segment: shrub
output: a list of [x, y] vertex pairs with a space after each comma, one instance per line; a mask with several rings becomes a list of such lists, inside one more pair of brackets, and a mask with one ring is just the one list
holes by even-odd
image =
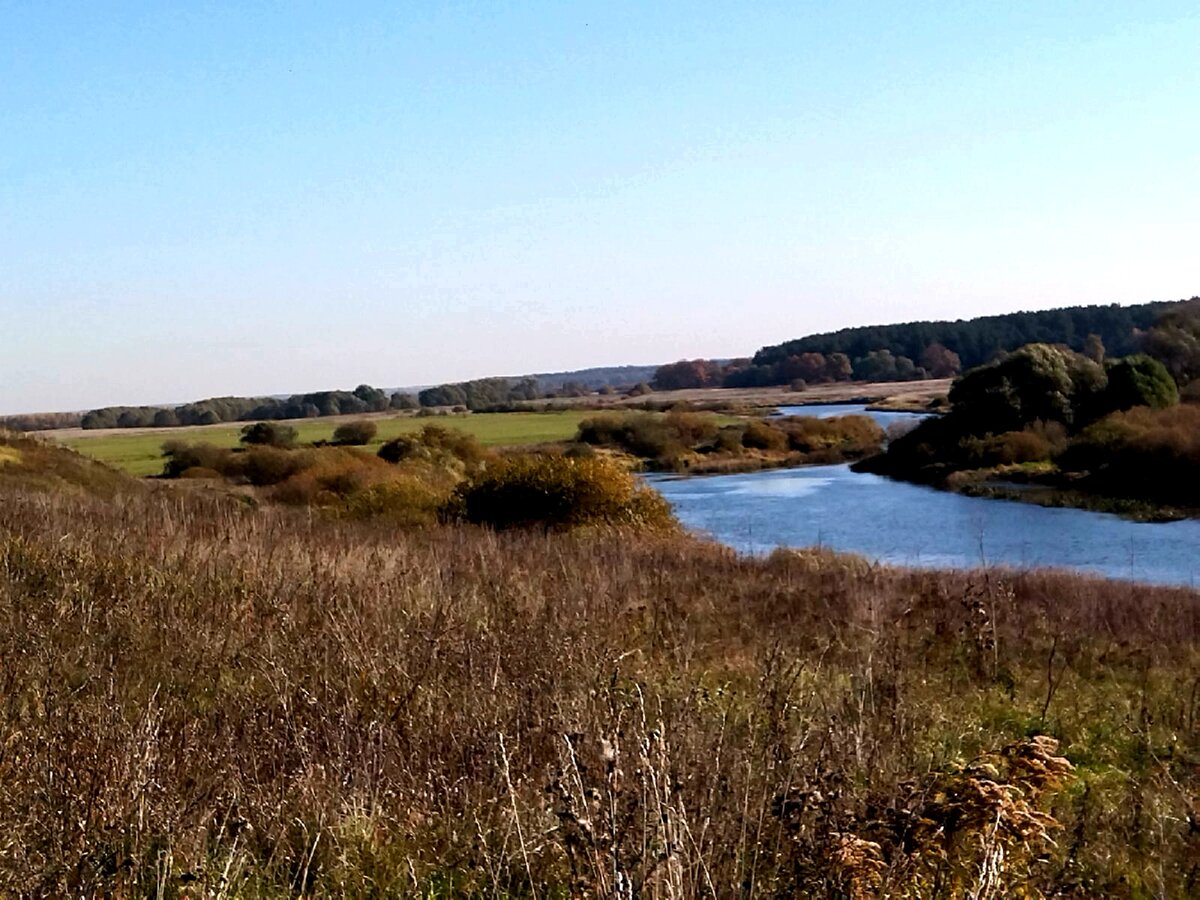
[[628, 525], [659, 528], [671, 527], [675, 521], [667, 501], [612, 461], [603, 459], [581, 459], [561, 456], [526, 455], [505, 458], [489, 466], [459, 486], [447, 508], [447, 516], [500, 529], [515, 527], [567, 528], [585, 525]]
[[769, 450], [783, 450], [789, 446], [789, 435], [763, 420], [757, 420], [749, 423], [742, 433], [742, 443], [744, 447], [752, 449]]
[[[453, 481], [452, 475], [434, 467], [410, 463], [400, 467], [355, 450], [338, 448], [325, 449], [293, 455], [299, 458], [299, 466], [271, 492], [270, 498], [287, 504], [316, 506], [364, 516], [389, 509], [393, 512], [408, 504], [400, 495], [414, 497], [418, 490], [418, 482], [423, 483], [425, 494], [438, 497], [436, 501], [422, 502], [423, 507], [434, 508], [448, 497]], [[400, 488], [384, 488], [392, 484], [401, 484]], [[432, 521], [432, 511], [425, 518]]]
[[712, 415], [682, 410], [674, 410], [665, 414], [646, 411], [601, 415], [581, 421], [576, 440], [582, 443], [616, 448], [643, 458], [663, 461], [676, 458], [716, 439], [720, 431], [719, 421]]
[[191, 444], [180, 441], [167, 441], [162, 446], [162, 452], [165, 460], [164, 464], [163, 477], [170, 478], [177, 478], [182, 476], [184, 472], [194, 468], [215, 471], [223, 475], [229, 465], [230, 450], [217, 447], [205, 442]]
[[423, 460], [441, 464], [452, 463], [455, 467], [472, 470], [488, 457], [488, 451], [480, 445], [477, 438], [473, 435], [455, 428], [448, 428], [436, 425], [426, 425], [416, 434], [402, 435], [385, 443], [378, 452], [379, 458], [393, 464], [408, 460]]
[[245, 426], [241, 431], [241, 442], [247, 445], [268, 446], [280, 448], [285, 448], [293, 446], [298, 436], [296, 429], [290, 426], [274, 422], [258, 422]]
[[436, 522], [448, 496], [448, 488], [444, 489], [435, 479], [417, 474], [395, 473], [387, 480], [374, 483], [346, 497], [340, 509], [343, 515], [353, 518], [381, 518], [404, 526], [418, 526], [431, 525]]
[[1108, 411], [1117, 411], [1143, 406], [1159, 409], [1175, 405], [1179, 400], [1179, 392], [1167, 368], [1160, 362], [1142, 353], [1120, 359], [1106, 366], [1108, 384], [1101, 401]]
[[1054, 445], [1043, 435], [1027, 429], [1025, 430], [1007, 432], [984, 439], [974, 438], [965, 439], [969, 462], [974, 465], [987, 467], [999, 465], [1009, 465], [1049, 460], [1054, 455]]
[[861, 415], [849, 415], [825, 418], [807, 417], [790, 417], [774, 420], [774, 427], [786, 434], [791, 449], [806, 453], [826, 453], [836, 450], [839, 455], [848, 457], [861, 456], [879, 451], [885, 438], [884, 430], [870, 417]]
[[338, 445], [347, 446], [362, 446], [370, 443], [376, 437], [378, 429], [375, 423], [367, 420], [361, 420], [340, 424], [333, 433], [333, 442]]
[[1059, 461], [1064, 470], [1088, 474], [1088, 486], [1110, 495], [1155, 500], [1175, 505], [1200, 505], [1200, 415], [1200, 406], [1181, 405], [1159, 410], [1142, 407], [1111, 414], [1088, 428], [1075, 439]]
[[221, 479], [221, 473], [213, 469], [200, 466], [193, 466], [183, 471], [179, 477], [183, 479], [193, 480], [210, 479]]
[[227, 466], [225, 473], [226, 477], [243, 477], [251, 484], [257, 486], [270, 486], [284, 481], [302, 469], [308, 461], [309, 454], [302, 454], [272, 446], [257, 446], [242, 453], [234, 455], [230, 461], [236, 465], [237, 471]]

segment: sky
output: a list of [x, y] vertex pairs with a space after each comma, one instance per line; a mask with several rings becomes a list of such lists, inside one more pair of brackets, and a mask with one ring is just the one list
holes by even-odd
[[1170, 300], [1200, 294], [1200, 9], [1192, 2], [729, 2], [422, 3], [0, 2], [0, 414], [352, 387], [364, 382], [386, 387], [595, 366], [749, 355], [762, 345], [855, 324], [962, 317], [1065, 305]]

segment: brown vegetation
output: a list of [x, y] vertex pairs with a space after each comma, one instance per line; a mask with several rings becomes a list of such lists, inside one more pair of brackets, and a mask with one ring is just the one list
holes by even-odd
[[126, 477], [92, 460], [35, 437], [0, 430], [0, 489], [10, 483], [29, 488], [60, 492], [87, 492], [108, 496], [131, 488]]
[[880, 451], [885, 433], [867, 416], [845, 416], [820, 419], [813, 417], [787, 417], [745, 420], [724, 424], [716, 415], [675, 411], [664, 414], [645, 412], [609, 413], [582, 421], [576, 438], [580, 443], [616, 449], [636, 457], [647, 467], [658, 470], [704, 473], [753, 470], [764, 467], [835, 463], [858, 459]]
[[10, 895], [425, 896], [1193, 896], [1199, 887], [1200, 603], [1194, 593], [1047, 574], [905, 572], [823, 553], [785, 553], [754, 560], [683, 537], [625, 533], [492, 532], [461, 526], [411, 530], [310, 517], [283, 507], [250, 508], [217, 493], [136, 490], [116, 502], [8, 484], [0, 486], [0, 686], [0, 891]]

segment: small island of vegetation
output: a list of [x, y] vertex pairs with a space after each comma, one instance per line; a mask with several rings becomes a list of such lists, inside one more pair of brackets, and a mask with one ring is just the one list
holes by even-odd
[[975, 494], [1106, 510], [1142, 518], [1175, 518], [1200, 511], [1197, 474], [1200, 468], [1200, 305], [1194, 302], [1167, 310], [1139, 340], [1140, 353], [1108, 359], [1102, 341], [1093, 341], [1086, 355], [1062, 345], [1030, 344], [965, 373], [951, 386], [949, 411], [889, 443], [886, 453], [858, 463], [858, 469]]

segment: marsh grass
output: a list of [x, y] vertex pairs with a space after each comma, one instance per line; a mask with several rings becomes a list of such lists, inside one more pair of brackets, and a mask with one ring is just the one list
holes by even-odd
[[48, 896], [481, 896], [1184, 897], [1200, 891], [1200, 653], [1200, 604], [1195, 593], [1047, 573], [901, 571], [826, 552], [783, 553], [756, 560], [680, 536], [600, 530], [569, 534], [335, 521], [283, 506], [254, 509], [216, 492], [138, 490], [105, 498], [7, 483], [0, 510], [0, 893]]

